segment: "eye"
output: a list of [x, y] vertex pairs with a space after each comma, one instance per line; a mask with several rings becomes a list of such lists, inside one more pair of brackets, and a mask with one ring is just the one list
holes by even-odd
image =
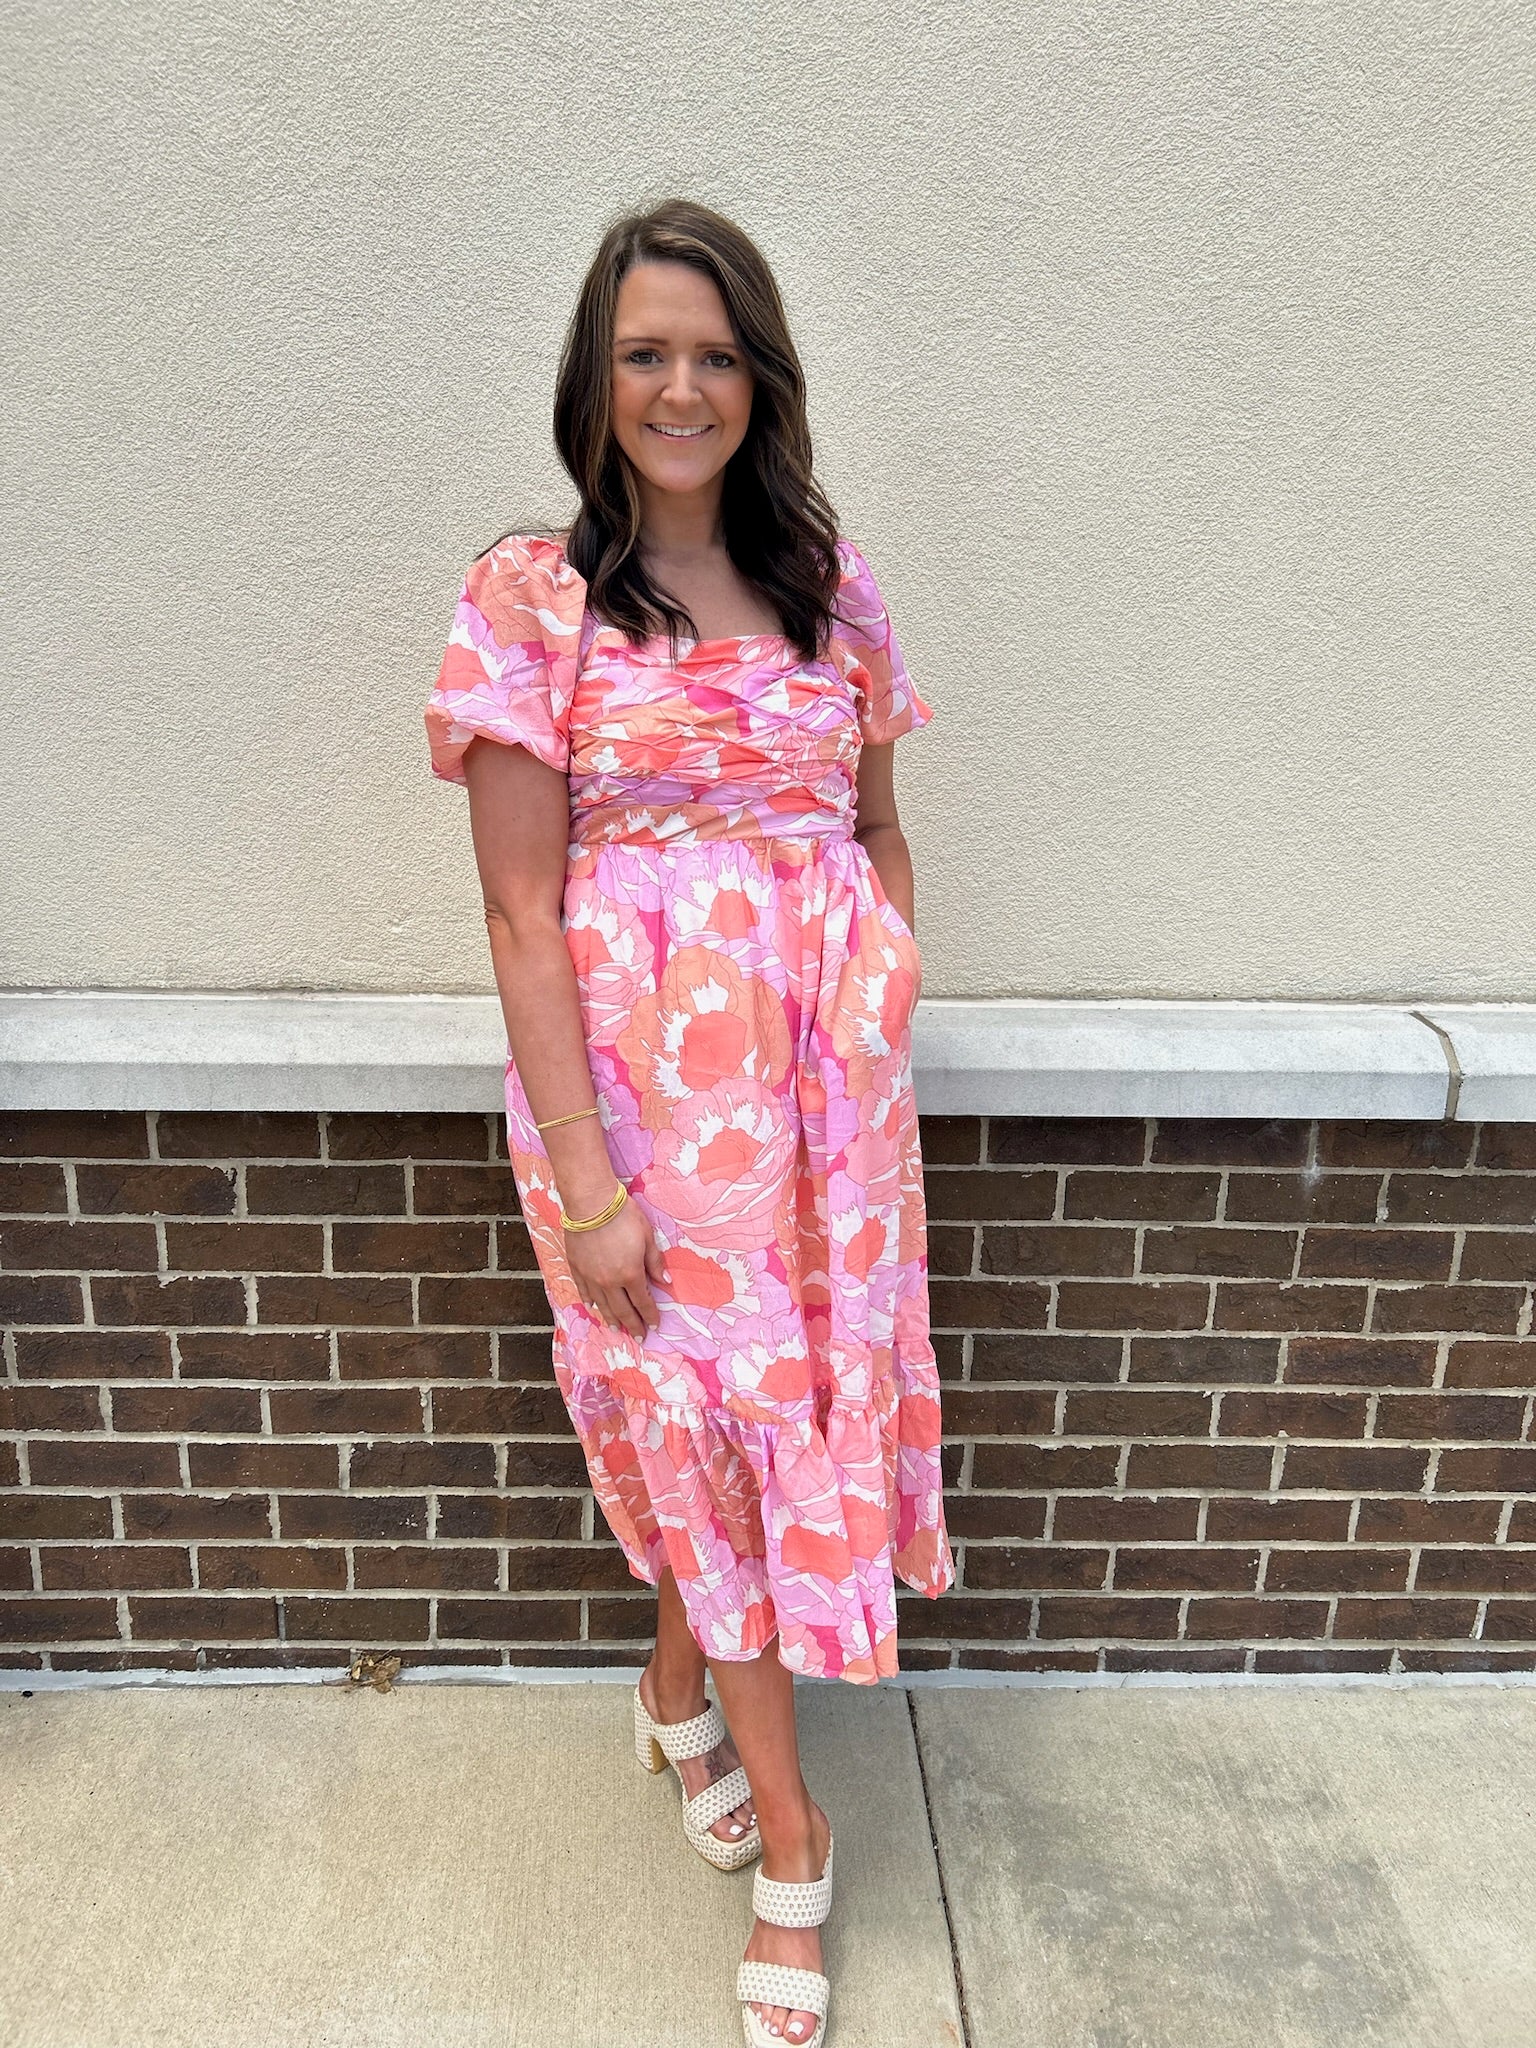
[[634, 362], [640, 356], [655, 355], [655, 351], [644, 347], [631, 350], [626, 354], [625, 361]]
[[712, 358], [726, 368], [734, 367], [736, 363], [736, 357], [724, 351], [710, 351]]

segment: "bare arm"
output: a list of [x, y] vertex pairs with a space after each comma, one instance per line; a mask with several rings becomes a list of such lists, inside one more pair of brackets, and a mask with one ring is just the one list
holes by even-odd
[[[558, 1117], [595, 1106], [574, 967], [561, 926], [569, 830], [568, 780], [524, 748], [476, 738], [464, 753], [473, 845], [482, 888], [492, 964], [511, 1053], [536, 1121]], [[664, 1280], [663, 1255], [640, 1208], [628, 1202], [607, 1225], [565, 1237], [568, 1264], [581, 1294], [601, 1315], [639, 1337], [660, 1318], [646, 1279]], [[615, 1193], [617, 1179], [600, 1119], [589, 1116], [542, 1134], [564, 1207], [571, 1216], [595, 1215]]]
[[854, 836], [867, 850], [885, 893], [915, 934], [914, 881], [910, 852], [899, 822], [894, 787], [894, 741], [862, 747], [858, 768], [856, 829]]

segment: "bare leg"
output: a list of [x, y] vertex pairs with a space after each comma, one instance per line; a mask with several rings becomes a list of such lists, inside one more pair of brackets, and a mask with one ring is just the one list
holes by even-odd
[[[717, 1692], [751, 1783], [765, 1850], [761, 1866], [766, 1877], [783, 1882], [809, 1882], [821, 1876], [831, 1835], [827, 1816], [811, 1798], [802, 1776], [796, 1725], [792, 1674], [779, 1660], [776, 1639], [754, 1661], [709, 1660]], [[820, 1972], [823, 1964], [819, 1928], [785, 1929], [757, 1919], [744, 1958], [779, 1963]], [[816, 2016], [806, 2011], [754, 2004], [767, 2026], [791, 2045], [806, 2042], [815, 2031]]]
[[[703, 1712], [706, 1706], [705, 1679], [706, 1661], [689, 1629], [674, 1574], [668, 1568], [658, 1584], [658, 1619], [655, 1651], [640, 1680], [641, 1700], [655, 1721], [665, 1724], [688, 1720]], [[732, 1769], [741, 1761], [733, 1742], [727, 1741], [714, 1750], [682, 1761], [677, 1767], [686, 1796], [692, 1797]], [[737, 1842], [753, 1825], [754, 1809], [747, 1800], [712, 1824], [711, 1832], [725, 1842]]]

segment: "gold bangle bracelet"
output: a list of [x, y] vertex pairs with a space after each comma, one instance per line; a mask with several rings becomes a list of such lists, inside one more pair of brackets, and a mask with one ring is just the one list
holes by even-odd
[[582, 1220], [574, 1219], [568, 1216], [562, 1206], [561, 1221], [563, 1229], [577, 1231], [595, 1229], [615, 1217], [629, 1198], [628, 1190], [624, 1183], [619, 1182], [616, 1193], [608, 1205], [594, 1217]]
[[540, 1131], [587, 1117], [600, 1114], [596, 1104], [590, 1108], [536, 1123], [535, 1128]]

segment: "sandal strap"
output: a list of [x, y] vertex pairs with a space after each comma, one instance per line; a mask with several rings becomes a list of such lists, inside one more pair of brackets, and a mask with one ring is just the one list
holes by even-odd
[[745, 1769], [739, 1766], [707, 1785], [698, 1793], [685, 1802], [685, 1819], [689, 1827], [698, 1833], [708, 1830], [715, 1821], [750, 1799], [750, 1787]]
[[742, 2004], [757, 2003], [811, 2012], [819, 2019], [826, 2017], [829, 2005], [830, 1983], [828, 1977], [820, 1973], [769, 1962], [744, 1960], [738, 1968], [737, 1997]]
[[648, 1717], [650, 1731], [670, 1761], [675, 1762], [708, 1752], [726, 1740], [726, 1728], [720, 1708], [711, 1701], [703, 1713], [686, 1721], [672, 1724], [661, 1724]]
[[753, 1875], [753, 1910], [757, 1917], [772, 1924], [788, 1927], [808, 1927], [822, 1924], [829, 1916], [832, 1898], [832, 1846], [830, 1842], [822, 1877], [802, 1884], [768, 1879], [760, 1866]]

